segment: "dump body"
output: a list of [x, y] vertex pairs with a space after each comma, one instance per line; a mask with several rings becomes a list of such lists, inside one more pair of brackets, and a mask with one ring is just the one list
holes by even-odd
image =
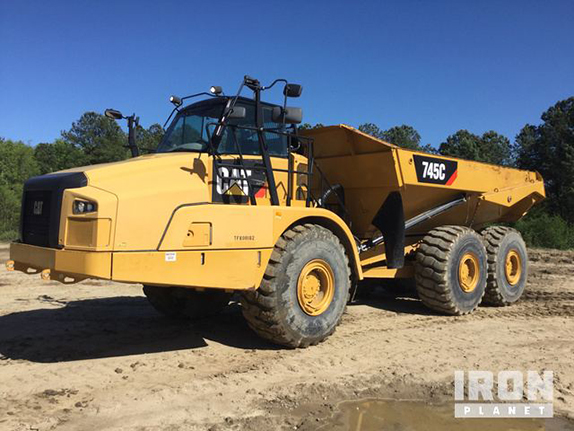
[[[338, 125], [304, 131], [303, 134], [314, 139], [315, 162], [331, 184], [339, 184], [343, 186], [346, 207], [352, 232], [361, 239], [370, 239], [378, 234], [378, 230], [371, 222], [391, 192], [400, 192], [404, 213], [404, 219], [408, 220], [420, 214], [461, 197], [466, 198], [463, 203], [407, 231], [406, 240], [407, 244], [416, 242], [420, 236], [434, 227], [448, 224], [468, 226], [477, 229], [491, 222], [510, 222], [518, 220], [537, 202], [543, 199], [545, 195], [543, 180], [539, 173], [407, 150], [377, 139], [346, 125]], [[315, 176], [313, 190], [319, 191], [319, 176]]]

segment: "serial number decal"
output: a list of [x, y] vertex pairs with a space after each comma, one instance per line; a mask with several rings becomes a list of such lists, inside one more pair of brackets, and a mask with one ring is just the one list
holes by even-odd
[[456, 180], [458, 173], [458, 162], [454, 161], [435, 158], [426, 156], [414, 155], [415, 168], [418, 182], [425, 183], [438, 184], [450, 186]]
[[235, 241], [253, 241], [255, 240], [255, 236], [253, 235], [235, 235], [234, 238]]

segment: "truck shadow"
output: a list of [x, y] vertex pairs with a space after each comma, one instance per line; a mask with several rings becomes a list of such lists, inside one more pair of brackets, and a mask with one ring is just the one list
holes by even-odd
[[[193, 322], [170, 320], [158, 314], [149, 304], [145, 297], [132, 296], [90, 299], [65, 302], [43, 295], [36, 299], [57, 308], [45, 308], [22, 311], [0, 316], [0, 359], [24, 360], [43, 363], [61, 362], [204, 348], [211, 341], [242, 349], [279, 350], [283, 348], [263, 340], [250, 330], [241, 314], [240, 305], [233, 303], [219, 315]], [[432, 311], [428, 310], [416, 297], [415, 293], [408, 290], [378, 287], [373, 289], [361, 290], [354, 304], [361, 304], [399, 313], [433, 315]]]
[[365, 305], [383, 310], [404, 314], [414, 314], [428, 316], [438, 316], [440, 314], [430, 309], [423, 304], [418, 297], [414, 285], [395, 283], [391, 281], [386, 282], [372, 283], [362, 283], [359, 287], [354, 303]]
[[44, 363], [71, 361], [203, 348], [211, 341], [243, 349], [281, 349], [264, 341], [249, 329], [242, 316], [238, 305], [231, 304], [222, 314], [195, 322], [173, 321], [157, 314], [144, 297], [114, 297], [63, 302], [49, 301], [49, 297], [39, 297], [59, 308], [48, 308], [17, 312], [0, 317], [0, 355], [0, 359], [25, 360]]

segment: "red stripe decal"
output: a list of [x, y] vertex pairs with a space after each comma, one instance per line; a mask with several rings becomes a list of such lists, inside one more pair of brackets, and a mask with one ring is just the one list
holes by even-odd
[[457, 176], [458, 170], [456, 170], [449, 179], [446, 183], [447, 186], [453, 185], [451, 184], [456, 180]]

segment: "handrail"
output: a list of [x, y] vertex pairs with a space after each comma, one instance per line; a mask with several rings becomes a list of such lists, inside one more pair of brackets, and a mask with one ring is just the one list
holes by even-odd
[[[252, 204], [257, 205], [254, 196], [252, 183], [253, 179], [246, 175], [241, 176], [241, 171], [246, 171], [244, 155], [241, 150], [241, 146], [236, 135], [236, 129], [249, 130], [261, 133], [270, 133], [295, 138], [301, 143], [306, 144], [308, 149], [307, 153], [307, 172], [294, 169], [287, 169], [271, 167], [272, 172], [281, 172], [289, 174], [290, 178], [294, 174], [307, 176], [307, 184], [305, 184], [307, 191], [307, 206], [310, 206], [311, 202], [320, 207], [325, 208], [325, 203], [321, 197], [325, 196], [329, 191], [334, 189], [337, 185], [333, 186], [328, 180], [326, 176], [314, 160], [312, 147], [314, 139], [310, 137], [297, 135], [272, 128], [261, 128], [250, 126], [227, 124], [220, 122], [210, 122], [205, 126], [208, 135], [209, 147], [213, 156], [218, 158], [218, 166], [241, 170], [239, 176], [229, 175], [224, 179], [246, 181], [248, 186], [250, 201]], [[221, 156], [232, 153], [219, 153], [211, 144], [210, 126], [230, 127], [233, 130], [232, 135], [240, 164], [228, 163], [222, 161]], [[311, 191], [311, 183], [314, 172], [318, 172], [320, 181], [319, 188], [319, 198], [315, 198]], [[339, 193], [335, 190], [338, 204], [343, 211], [345, 220], [349, 221], [349, 214], [344, 201]], [[266, 172], [267, 168], [264, 166], [250, 166], [249, 169]], [[293, 196], [289, 195], [287, 198], [287, 206], [290, 206]], [[216, 170], [215, 174], [221, 178], [219, 171]], [[293, 195], [293, 189], [287, 192]]]

